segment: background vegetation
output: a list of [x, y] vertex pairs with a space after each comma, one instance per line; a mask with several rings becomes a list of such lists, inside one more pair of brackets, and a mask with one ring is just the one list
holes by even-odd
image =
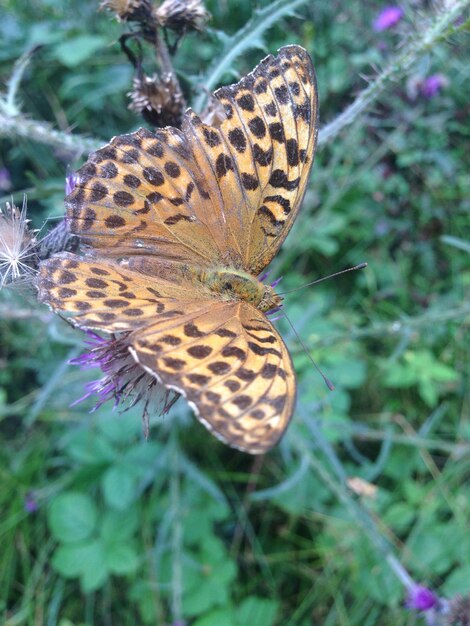
[[[321, 143], [301, 215], [272, 267], [285, 290], [365, 260], [369, 268], [287, 296], [286, 310], [294, 326], [337, 389], [329, 393], [287, 324], [277, 322], [294, 357], [300, 385], [296, 417], [281, 445], [261, 461], [229, 449], [208, 434], [180, 400], [165, 420], [152, 420], [149, 442], [144, 439], [138, 409], [119, 415], [110, 404], [89, 415], [92, 401], [69, 408], [88, 381], [99, 376], [67, 364], [83, 348], [83, 336], [37, 303], [28, 289], [1, 290], [0, 454], [0, 612], [8, 626], [163, 625], [225, 626], [390, 625], [420, 623], [423, 617], [403, 606], [405, 590], [389, 556], [396, 555], [413, 577], [448, 598], [470, 592], [470, 517], [469, 258], [469, 46], [464, 14], [450, 35], [413, 60], [351, 124]], [[384, 4], [377, 2], [260, 2], [267, 10], [258, 17], [251, 1], [206, 2], [213, 17], [207, 32], [185, 36], [174, 61], [188, 96], [197, 101], [213, 67], [222, 67], [225, 52], [241, 41], [240, 54], [218, 78], [219, 85], [249, 71], [267, 52], [289, 43], [300, 43], [312, 53], [318, 74], [322, 125], [332, 122], [403, 49], [434, 24], [440, 7], [424, 0], [402, 2], [403, 18], [382, 32], [372, 26]], [[133, 72], [116, 42], [124, 27], [90, 0], [5, 0], [0, 18], [0, 76], [5, 88], [16, 59], [37, 44], [18, 93], [24, 117], [15, 117], [18, 127], [33, 119], [105, 143], [111, 136], [134, 130], [144, 122], [126, 107]], [[87, 156], [85, 151], [7, 131], [0, 121], [0, 200], [21, 203], [24, 192], [35, 228], [62, 215], [66, 167], [77, 168]], [[369, 489], [348, 489], [345, 478], [362, 477]]]

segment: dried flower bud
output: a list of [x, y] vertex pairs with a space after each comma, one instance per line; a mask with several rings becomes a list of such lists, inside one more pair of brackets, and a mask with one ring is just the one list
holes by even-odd
[[187, 30], [202, 30], [210, 17], [210, 15], [200, 0], [165, 0], [161, 6], [155, 10], [155, 16], [158, 22], [162, 27], [169, 28], [178, 32], [183, 32]]
[[34, 231], [29, 230], [26, 216], [27, 206], [25, 198], [21, 211], [14, 205], [7, 203], [5, 209], [0, 210], [0, 289], [8, 284], [29, 279], [36, 274], [38, 264], [37, 249], [37, 242]]
[[166, 74], [161, 77], [155, 74], [150, 77], [145, 75], [133, 79], [133, 89], [128, 95], [131, 100], [129, 108], [141, 114], [147, 122], [157, 127], [163, 127], [169, 125], [179, 127], [186, 104], [177, 82], [171, 74]]
[[133, 21], [145, 23], [154, 22], [153, 10], [152, 3], [148, 0], [103, 0], [100, 6], [100, 10], [108, 9], [112, 10], [121, 21]]
[[470, 595], [465, 596], [457, 596], [451, 600], [450, 605], [450, 612], [448, 622], [451, 626], [470, 626]]

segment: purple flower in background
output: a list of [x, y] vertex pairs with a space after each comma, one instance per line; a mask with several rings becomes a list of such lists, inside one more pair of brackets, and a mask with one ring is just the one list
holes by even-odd
[[438, 597], [429, 589], [421, 585], [415, 585], [409, 592], [405, 605], [407, 608], [423, 612], [433, 609], [438, 603]]
[[396, 25], [402, 18], [404, 13], [401, 7], [392, 5], [387, 7], [386, 7], [380, 12], [376, 18], [373, 23], [373, 29], [377, 32], [381, 32], [386, 30]]
[[444, 75], [440, 74], [433, 74], [424, 80], [421, 85], [420, 90], [423, 96], [430, 99], [439, 93], [443, 87], [447, 86], [448, 80]]
[[3, 167], [1, 168], [0, 169], [0, 191], [7, 191], [12, 188], [12, 183], [10, 173], [8, 169], [4, 167]]
[[25, 496], [23, 501], [23, 505], [24, 509], [27, 513], [33, 513], [37, 511], [38, 507], [38, 503], [33, 492], [28, 492]]
[[65, 183], [65, 193], [67, 197], [74, 189], [78, 181], [78, 178], [75, 172], [71, 171], [69, 171], [66, 176]]

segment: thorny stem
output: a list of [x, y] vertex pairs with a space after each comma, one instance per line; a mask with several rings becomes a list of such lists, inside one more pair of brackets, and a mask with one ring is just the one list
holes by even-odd
[[17, 93], [19, 89], [24, 72], [27, 67], [31, 57], [37, 48], [35, 47], [25, 52], [15, 63], [9, 80], [5, 99], [0, 99], [0, 110], [2, 110], [8, 115], [13, 116], [19, 114], [20, 111], [16, 101]]
[[161, 32], [156, 31], [155, 36], [155, 40], [156, 54], [164, 77], [166, 75], [171, 76], [172, 83], [175, 87], [174, 98], [175, 102], [182, 101], [182, 111], [185, 107], [185, 99], [176, 73], [174, 70], [171, 59], [166, 42], [162, 36]]
[[0, 109], [0, 136], [13, 137], [19, 137], [34, 141], [73, 153], [77, 157], [83, 154], [87, 154], [100, 148], [106, 142], [103, 140], [98, 140], [81, 135], [68, 133], [54, 129], [50, 123], [35, 120], [19, 115], [9, 115]]
[[[444, 36], [452, 36], [460, 27], [453, 25], [457, 19], [470, 5], [470, 0], [446, 0], [437, 14], [433, 21], [423, 33], [415, 32], [412, 40], [403, 50], [394, 57], [385, 69], [370, 84], [365, 90], [361, 92], [350, 106], [334, 120], [321, 129], [319, 136], [319, 143], [323, 145], [333, 140], [344, 128], [352, 123], [383, 93], [390, 83], [403, 76], [420, 57], [427, 52]], [[53, 129], [50, 124], [18, 115], [13, 115], [6, 111], [4, 104], [0, 108], [0, 136], [21, 137], [31, 139], [58, 148], [69, 150], [78, 154], [87, 153], [97, 149], [105, 142], [99, 140], [78, 135], [73, 135]], [[168, 52], [161, 49], [162, 62]], [[166, 45], [160, 41], [158, 45]]]

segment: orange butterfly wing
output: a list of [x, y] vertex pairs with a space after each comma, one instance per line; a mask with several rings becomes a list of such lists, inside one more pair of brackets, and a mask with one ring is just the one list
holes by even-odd
[[130, 349], [136, 361], [168, 387], [179, 390], [193, 406], [202, 423], [229, 444], [255, 454], [267, 451], [283, 434], [294, 410], [296, 385], [290, 356], [280, 336], [261, 311], [242, 299], [211, 291], [208, 284], [196, 278], [201, 269], [243, 269], [256, 276], [271, 260], [291, 228], [302, 199], [313, 160], [318, 126], [318, 104], [314, 70], [308, 54], [298, 46], [283, 47], [276, 58], [269, 56], [238, 84], [220, 89], [215, 95], [217, 122], [210, 127], [191, 111], [187, 111], [181, 131], [170, 127], [153, 133], [144, 129], [113, 139], [110, 144], [93, 154], [79, 172], [79, 183], [67, 200], [67, 221], [85, 246], [86, 259], [65, 253], [42, 263], [39, 280], [40, 298], [54, 309], [68, 312], [78, 326], [111, 332], [127, 331]]

